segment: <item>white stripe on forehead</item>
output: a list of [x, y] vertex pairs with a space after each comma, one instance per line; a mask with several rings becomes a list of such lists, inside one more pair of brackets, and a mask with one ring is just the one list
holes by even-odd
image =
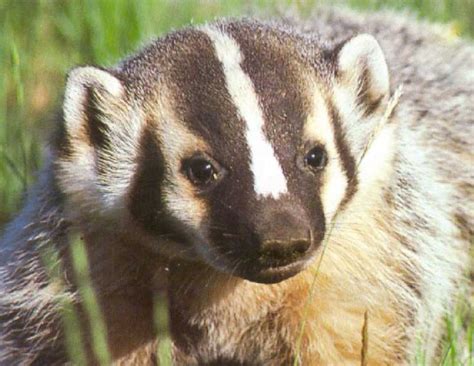
[[223, 67], [228, 91], [241, 117], [246, 122], [246, 138], [251, 158], [251, 169], [254, 179], [254, 189], [258, 196], [278, 198], [282, 194], [287, 193], [287, 182], [272, 146], [263, 133], [264, 121], [263, 114], [252, 82], [248, 75], [243, 71], [240, 65], [242, 58], [239, 46], [234, 39], [220, 31], [210, 27], [203, 27], [203, 31], [207, 34], [213, 43], [217, 56]]

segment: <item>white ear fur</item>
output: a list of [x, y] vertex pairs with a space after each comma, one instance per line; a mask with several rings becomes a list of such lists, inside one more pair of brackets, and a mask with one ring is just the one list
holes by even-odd
[[388, 68], [383, 52], [375, 38], [368, 34], [362, 34], [356, 36], [343, 44], [338, 53], [337, 60], [337, 74], [341, 78], [343, 83], [352, 85], [357, 88], [357, 92], [367, 98], [369, 103], [377, 103], [389, 95], [390, 84]]
[[121, 83], [116, 77], [109, 73], [94, 67], [88, 66], [74, 69], [69, 73], [67, 80], [63, 107], [65, 124], [68, 132], [73, 135], [82, 125], [86, 117], [85, 110], [88, 102], [87, 100], [89, 91], [94, 90], [100, 99], [111, 102], [120, 100], [123, 94], [123, 87]]
[[[125, 88], [121, 81], [109, 72], [93, 67], [79, 67], [70, 72], [67, 79], [63, 106], [64, 124], [69, 140], [70, 148], [68, 153], [60, 156], [58, 165], [61, 170], [59, 185], [68, 197], [74, 210], [82, 210], [87, 214], [101, 211], [110, 212], [111, 208], [122, 208], [125, 204], [123, 200], [135, 167], [136, 142], [140, 133], [141, 125], [137, 115], [130, 112], [128, 103], [125, 98]], [[94, 140], [98, 133], [107, 133], [107, 144], [102, 146], [94, 145], [100, 140]]]

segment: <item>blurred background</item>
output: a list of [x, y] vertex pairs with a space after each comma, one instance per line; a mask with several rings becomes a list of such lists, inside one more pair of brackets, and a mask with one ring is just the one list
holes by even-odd
[[[236, 0], [218, 1], [204, 0], [200, 1], [144, 0], [0, 0], [0, 232], [3, 225], [20, 207], [25, 190], [35, 179], [35, 173], [41, 164], [43, 147], [47, 141], [62, 95], [65, 76], [70, 67], [83, 64], [111, 65], [150, 39], [170, 30], [191, 23], [199, 23], [220, 16], [237, 16], [249, 13], [250, 8], [269, 14], [289, 5], [298, 8], [306, 15], [308, 10], [322, 1], [242, 1]], [[338, 2], [355, 8], [375, 10], [382, 8], [390, 8], [412, 13], [417, 16], [444, 23], [451, 36], [474, 37], [474, 0], [348, 0]]]

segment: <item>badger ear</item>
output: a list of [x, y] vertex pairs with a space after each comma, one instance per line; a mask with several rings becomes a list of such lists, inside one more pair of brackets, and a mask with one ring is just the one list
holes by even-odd
[[384, 101], [388, 99], [390, 91], [390, 85], [388, 67], [382, 50], [375, 38], [368, 34], [360, 34], [340, 44], [336, 49], [336, 75], [339, 81], [345, 86], [352, 88], [356, 94], [357, 103], [369, 114], [375, 111]]
[[93, 146], [97, 146], [104, 142], [104, 135], [108, 127], [106, 121], [113, 120], [112, 116], [120, 110], [119, 106], [123, 104], [124, 90], [123, 86], [120, 80], [108, 72], [91, 66], [74, 68], [68, 75], [63, 106], [63, 110], [65, 129], [70, 138], [74, 139], [79, 138]]

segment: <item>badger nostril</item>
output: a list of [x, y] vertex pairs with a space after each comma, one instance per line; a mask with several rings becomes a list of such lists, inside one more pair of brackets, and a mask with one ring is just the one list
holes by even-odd
[[265, 241], [262, 246], [260, 254], [260, 260], [265, 263], [271, 265], [285, 265], [293, 262], [299, 259], [307, 252], [310, 247], [311, 243], [309, 240], [299, 239], [297, 240], [290, 240], [289, 242], [277, 241]]
[[289, 253], [288, 249], [282, 244], [274, 242], [264, 247], [264, 253], [265, 257], [272, 258], [270, 259], [282, 260], [287, 258]]
[[300, 255], [305, 254], [308, 250], [311, 244], [312, 243], [308, 240], [303, 240], [294, 240], [290, 241], [290, 247], [293, 248], [293, 252], [296, 254]]

